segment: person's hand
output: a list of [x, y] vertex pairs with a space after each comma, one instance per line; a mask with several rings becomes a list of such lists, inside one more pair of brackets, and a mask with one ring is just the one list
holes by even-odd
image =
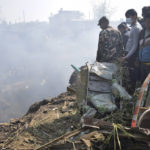
[[125, 59], [127, 58], [123, 57], [119, 59], [121, 60], [120, 61], [121, 63], [125, 61]]

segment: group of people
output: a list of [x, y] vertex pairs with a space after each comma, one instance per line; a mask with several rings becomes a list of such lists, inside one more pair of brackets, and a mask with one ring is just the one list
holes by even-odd
[[128, 67], [131, 84], [132, 84], [134, 88], [136, 85], [137, 80], [141, 81], [141, 83], [142, 83], [150, 72], [150, 6], [146, 6], [142, 8], [142, 18], [139, 19], [138, 15], [135, 9], [130, 9], [125, 12], [126, 22], [122, 22], [122, 23], [118, 25], [118, 29], [114, 29], [113, 27], [109, 26], [109, 22], [108, 18], [104, 16], [104, 17], [100, 18], [98, 24], [102, 30], [99, 35], [98, 49], [97, 54], [96, 61], [101, 62], [110, 62], [115, 63], [116, 61], [122, 63], [126, 62], [126, 66]]

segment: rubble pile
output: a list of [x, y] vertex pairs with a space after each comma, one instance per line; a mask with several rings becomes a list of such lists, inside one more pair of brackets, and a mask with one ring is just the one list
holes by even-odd
[[88, 128], [84, 129], [75, 130], [66, 135], [64, 135], [46, 144], [39, 148], [37, 149], [40, 150], [50, 149], [55, 150], [75, 150], [73, 149], [80, 150], [113, 150], [140, 150], [148, 150], [149, 148], [149, 136], [145, 136], [145, 131], [137, 129], [131, 130], [132, 129], [127, 129], [120, 125], [114, 124], [111, 126], [107, 124], [107, 130], [101, 123], [101, 127], [104, 127], [105, 129]]
[[[139, 90], [131, 97], [122, 85], [122, 83], [119, 73], [119, 69], [117, 65], [108, 63], [95, 63], [91, 65], [88, 64], [76, 72], [74, 72], [70, 80], [71, 85], [67, 88], [68, 92], [62, 94], [55, 98], [49, 98], [34, 104], [30, 107], [26, 115], [19, 119], [13, 119], [8, 123], [0, 124], [0, 149], [32, 149], [43, 150], [47, 149], [58, 150], [146, 150], [150, 149], [150, 131], [147, 124], [143, 124], [143, 118], [148, 122], [147, 116], [142, 118], [141, 121], [141, 125], [135, 128], [130, 128], [132, 119], [132, 117]], [[150, 114], [147, 110], [148, 115]]]
[[122, 82], [118, 76], [118, 72], [119, 70], [115, 64], [105, 63], [96, 63], [91, 65], [87, 64], [87, 66], [82, 69], [80, 73], [80, 85], [79, 82], [79, 75], [78, 77], [77, 84], [73, 91], [76, 91], [78, 104], [82, 114], [81, 121], [82, 130], [81, 128], [79, 133], [78, 131], [76, 135], [70, 133], [71, 137], [64, 136], [63, 138], [53, 143], [48, 143], [42, 147], [39, 148], [39, 150], [48, 147], [52, 149], [70, 149], [75, 150], [73, 149], [102, 150], [122, 150], [120, 149], [127, 150], [145, 150], [149, 149], [149, 140], [150, 138], [149, 133], [150, 133], [149, 129], [144, 129], [140, 127], [132, 129], [128, 127], [130, 127], [135, 104], [137, 97], [137, 93], [135, 93], [132, 98], [125, 89], [121, 85]]

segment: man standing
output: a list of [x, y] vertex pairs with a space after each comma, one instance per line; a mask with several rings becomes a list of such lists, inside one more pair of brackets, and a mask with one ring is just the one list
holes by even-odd
[[127, 11], [125, 15], [126, 17], [126, 22], [131, 25], [131, 27], [129, 39], [127, 43], [126, 48], [125, 50], [127, 54], [126, 56], [121, 58], [121, 62], [126, 61], [124, 60], [128, 60], [132, 58], [132, 56], [135, 57], [134, 55], [136, 51], [138, 48], [138, 44], [140, 32], [142, 29], [141, 25], [137, 22], [138, 17], [137, 16], [137, 12], [133, 9], [131, 9]]
[[126, 18], [126, 22], [130, 25], [131, 25], [131, 28], [129, 38], [125, 49], [126, 55], [126, 56], [121, 58], [120, 61], [121, 62], [125, 62], [123, 61], [127, 60], [127, 65], [129, 72], [130, 79], [131, 85], [132, 86], [131, 89], [133, 89], [133, 93], [136, 86], [136, 81], [138, 80], [139, 76], [139, 68], [137, 64], [138, 56], [137, 58], [138, 54], [138, 46], [140, 33], [142, 29], [141, 25], [139, 24], [137, 20], [138, 20], [137, 13], [134, 9], [129, 9], [125, 14]]
[[102, 30], [99, 35], [98, 49], [97, 54], [96, 61], [101, 62], [116, 62], [114, 61], [118, 60], [118, 58], [122, 56], [123, 52], [123, 46], [121, 34], [119, 31], [109, 26], [109, 21], [105, 16], [100, 19], [98, 24]]

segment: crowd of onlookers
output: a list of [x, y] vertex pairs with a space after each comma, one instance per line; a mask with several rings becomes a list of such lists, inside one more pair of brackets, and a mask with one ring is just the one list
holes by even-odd
[[134, 90], [137, 81], [141, 81], [141, 83], [142, 83], [150, 72], [150, 6], [146, 6], [142, 8], [142, 18], [139, 18], [137, 13], [136, 10], [132, 9], [127, 10], [125, 14], [126, 20], [126, 22], [122, 22], [122, 23], [118, 25], [118, 30], [115, 29], [110, 26], [109, 27], [109, 22], [108, 18], [104, 16], [104, 17], [100, 18], [98, 24], [102, 30], [99, 35], [99, 39], [97, 55], [96, 61], [101, 62], [116, 62], [116, 61], [126, 65], [128, 67], [131, 84]]

